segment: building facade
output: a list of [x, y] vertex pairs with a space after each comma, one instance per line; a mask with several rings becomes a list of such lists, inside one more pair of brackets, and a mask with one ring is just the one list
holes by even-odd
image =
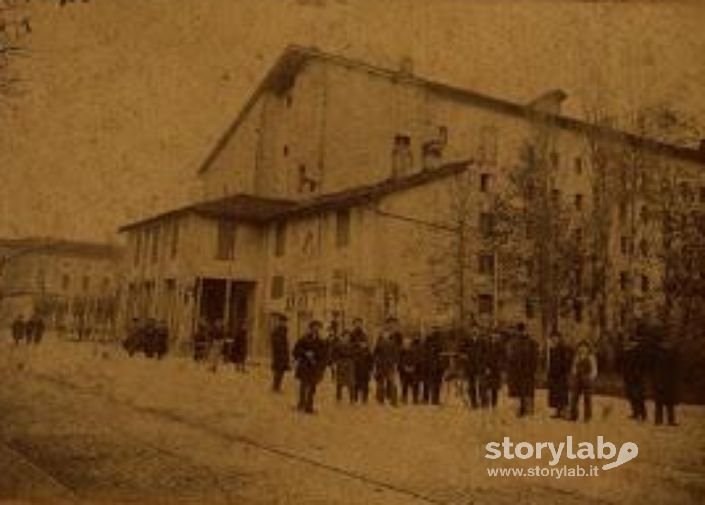
[[[703, 151], [677, 147], [559, 115], [564, 93], [554, 91], [523, 105], [416, 77], [407, 61], [394, 71], [305, 48], [291, 47], [279, 58], [199, 169], [203, 201], [122, 227], [127, 236], [125, 312], [130, 317], [157, 317], [168, 321], [178, 338], [187, 339], [199, 318], [224, 320], [229, 327], [246, 324], [256, 354], [266, 351], [270, 315], [284, 311], [299, 334], [311, 318], [346, 321], [361, 316], [373, 327], [391, 314], [400, 318], [410, 331], [422, 331], [434, 321], [452, 325], [470, 318], [487, 325], [526, 320], [536, 333], [569, 320], [572, 333], [590, 336], [597, 324], [604, 329], [626, 324], [625, 310], [634, 311], [638, 301], [631, 281], [640, 265], [631, 257], [626, 275], [621, 240], [628, 222], [623, 213], [637, 212], [638, 196], [615, 198], [602, 187], [613, 185], [611, 166], [627, 166], [625, 146], [644, 154], [643, 173], [668, 164], [672, 186], [687, 181], [694, 195], [693, 212], [703, 210]], [[654, 275], [649, 291], [658, 292], [660, 261], [652, 261], [648, 275]], [[597, 148], [620, 153], [602, 164]], [[550, 275], [569, 280], [567, 289], [545, 279]], [[560, 231], [561, 242], [545, 240], [556, 235], [546, 222]], [[595, 229], [595, 215], [612, 216]], [[546, 298], [555, 299], [554, 310], [546, 311]], [[517, 173], [531, 174], [517, 184]], [[628, 241], [638, 240], [633, 226]]]
[[44, 238], [2, 240], [2, 271], [0, 277], [0, 319], [6, 327], [21, 314], [25, 319], [35, 314], [40, 315], [49, 328], [68, 333], [79, 333], [83, 336], [109, 337], [114, 335], [118, 314], [120, 282], [121, 249], [113, 245]]

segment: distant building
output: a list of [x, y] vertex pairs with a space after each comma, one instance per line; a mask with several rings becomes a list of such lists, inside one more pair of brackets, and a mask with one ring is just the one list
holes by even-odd
[[[524, 320], [537, 332], [540, 317], [533, 302], [536, 294], [510, 284], [489, 238], [494, 228], [493, 201], [506, 190], [509, 171], [522, 165], [551, 164], [550, 188], [552, 200], [570, 209], [569, 225], [578, 241], [583, 237], [582, 218], [593, 206], [595, 174], [588, 142], [596, 138], [610, 145], [634, 145], [649, 156], [668, 161], [702, 196], [704, 155], [698, 150], [677, 147], [586, 123], [559, 115], [564, 92], [554, 90], [524, 105], [414, 76], [407, 61], [396, 71], [306, 48], [290, 47], [279, 58], [198, 170], [204, 196], [202, 201], [124, 226], [129, 252], [125, 257], [126, 317], [152, 316], [167, 320], [179, 338], [188, 338], [199, 318], [224, 320], [228, 326], [247, 324], [255, 353], [266, 351], [270, 314], [286, 311], [297, 334], [311, 318], [348, 320], [360, 316], [373, 328], [389, 315], [398, 316], [410, 331], [422, 331], [435, 321], [450, 325], [467, 316], [485, 325]], [[609, 299], [601, 300], [600, 316], [590, 315], [596, 303], [581, 291], [578, 276], [570, 313], [561, 310], [560, 319], [569, 320], [576, 334], [589, 334], [596, 318], [609, 319], [608, 326], [620, 325], [616, 259], [605, 274]], [[621, 227], [609, 229], [608, 246], [612, 255]], [[587, 268], [575, 275], [589, 276]]]
[[116, 321], [120, 283], [118, 269], [120, 265], [120, 249], [112, 245], [47, 238], [29, 238], [25, 239], [0, 239], [0, 320], [5, 327], [20, 314], [27, 318], [36, 313], [43, 317], [48, 327], [68, 332], [106, 336], [112, 334]]

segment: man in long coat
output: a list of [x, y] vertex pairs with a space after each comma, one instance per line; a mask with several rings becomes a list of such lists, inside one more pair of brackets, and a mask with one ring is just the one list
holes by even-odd
[[622, 351], [621, 362], [621, 366], [625, 390], [625, 395], [630, 405], [631, 413], [630, 418], [639, 421], [645, 421], [647, 418], [647, 414], [645, 402], [646, 384], [646, 378], [648, 369], [647, 350], [645, 340], [647, 337], [643, 328], [640, 324], [637, 328], [637, 335], [625, 343]]
[[12, 333], [14, 341], [16, 345], [20, 343], [26, 336], [27, 323], [26, 323], [22, 314], [19, 314], [13, 322], [12, 327]]
[[375, 367], [375, 379], [377, 383], [376, 396], [378, 402], [383, 404], [386, 400], [393, 406], [397, 406], [398, 392], [396, 377], [398, 371], [399, 357], [400, 350], [396, 342], [396, 337], [391, 325], [387, 325], [380, 335], [373, 352]]
[[519, 399], [518, 417], [523, 417], [533, 412], [533, 404], [535, 385], [535, 375], [537, 366], [538, 354], [538, 345], [530, 336], [527, 332], [524, 323], [517, 324], [517, 334], [514, 339], [510, 355], [509, 378], [510, 393]]
[[553, 418], [564, 418], [569, 399], [569, 382], [573, 357], [572, 349], [566, 343], [562, 334], [556, 330], [551, 337], [549, 344], [549, 364], [547, 377], [548, 387], [548, 401], [549, 407], [555, 409]]
[[296, 365], [296, 378], [300, 381], [298, 409], [309, 414], [314, 414], [314, 400], [317, 386], [323, 375], [328, 362], [328, 353], [326, 344], [322, 339], [320, 334], [322, 326], [320, 321], [314, 320], [309, 325], [309, 331], [297, 341], [292, 352]]
[[675, 344], [663, 334], [663, 329], [654, 342], [651, 361], [652, 383], [655, 410], [654, 421], [656, 425], [662, 425], [665, 410], [668, 425], [677, 427], [675, 409], [678, 402], [679, 370], [680, 371], [678, 350]]
[[440, 391], [445, 367], [442, 356], [443, 348], [443, 339], [439, 329], [436, 325], [427, 336], [423, 344], [423, 357], [421, 365], [423, 381], [423, 402], [438, 405], [440, 404]]
[[287, 317], [282, 314], [277, 316], [276, 324], [271, 334], [271, 367], [273, 375], [273, 379], [272, 388], [274, 392], [280, 392], [284, 374], [290, 369], [289, 346], [287, 322]]

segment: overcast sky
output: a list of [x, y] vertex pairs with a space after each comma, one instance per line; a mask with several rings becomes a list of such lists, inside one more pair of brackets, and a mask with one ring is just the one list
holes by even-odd
[[414, 0], [96, 0], [63, 8], [47, 4], [33, 8], [33, 31], [28, 40], [32, 56], [20, 65], [27, 92], [9, 108], [0, 108], [0, 235], [56, 235], [105, 241], [120, 224], [187, 202], [197, 194], [194, 175], [198, 165], [270, 65], [287, 44], [298, 43], [388, 66], [396, 66], [402, 57], [411, 56], [416, 74], [523, 102], [550, 88], [563, 88], [568, 94], [567, 112], [576, 116], [594, 99], [620, 109], [664, 102], [705, 119], [705, 17], [696, 2], [633, 2]]

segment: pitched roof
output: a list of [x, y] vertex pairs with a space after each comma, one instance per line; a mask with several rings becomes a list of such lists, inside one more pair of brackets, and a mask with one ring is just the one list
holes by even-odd
[[119, 228], [121, 232], [140, 226], [145, 225], [169, 218], [191, 213], [212, 217], [228, 217], [241, 219], [247, 221], [263, 221], [275, 214], [295, 205], [293, 201], [289, 200], [263, 197], [247, 194], [236, 194], [229, 196], [195, 203], [174, 209], [130, 223]]
[[15, 239], [0, 238], [0, 249], [10, 252], [9, 257], [20, 255], [36, 253], [49, 254], [57, 254], [71, 256], [83, 256], [94, 257], [117, 258], [121, 252], [121, 248], [112, 244], [72, 240], [48, 237], [27, 237]]
[[220, 138], [198, 169], [199, 174], [206, 172], [238, 128], [264, 91], [285, 88], [307, 61], [315, 59], [365, 72], [412, 85], [423, 87], [435, 93], [460, 102], [470, 103], [505, 114], [550, 123], [562, 128], [582, 133], [597, 134], [656, 152], [695, 162], [705, 163], [705, 157], [700, 150], [665, 143], [609, 127], [602, 126], [557, 114], [539, 113], [529, 104], [521, 104], [467, 89], [454, 86], [371, 64], [339, 55], [323, 52], [315, 48], [292, 45], [286, 48], [248, 99], [236, 117]]
[[386, 179], [376, 183], [359, 186], [332, 193], [317, 195], [302, 201], [268, 198], [245, 194], [240, 194], [196, 203], [175, 209], [122, 226], [119, 231], [127, 231], [136, 227], [151, 224], [163, 219], [188, 213], [194, 213], [210, 217], [230, 217], [255, 222], [261, 222], [358, 205], [373, 201], [387, 195], [416, 187], [463, 172], [471, 165], [473, 161], [461, 161], [445, 164], [438, 168], [420, 171], [406, 176]]
[[274, 219], [297, 216], [349, 207], [372, 202], [389, 195], [417, 187], [461, 173], [468, 169], [473, 161], [467, 160], [445, 164], [438, 168], [425, 170], [401, 177], [389, 178], [373, 184], [359, 186], [333, 193], [320, 195], [301, 202], [271, 217]]

